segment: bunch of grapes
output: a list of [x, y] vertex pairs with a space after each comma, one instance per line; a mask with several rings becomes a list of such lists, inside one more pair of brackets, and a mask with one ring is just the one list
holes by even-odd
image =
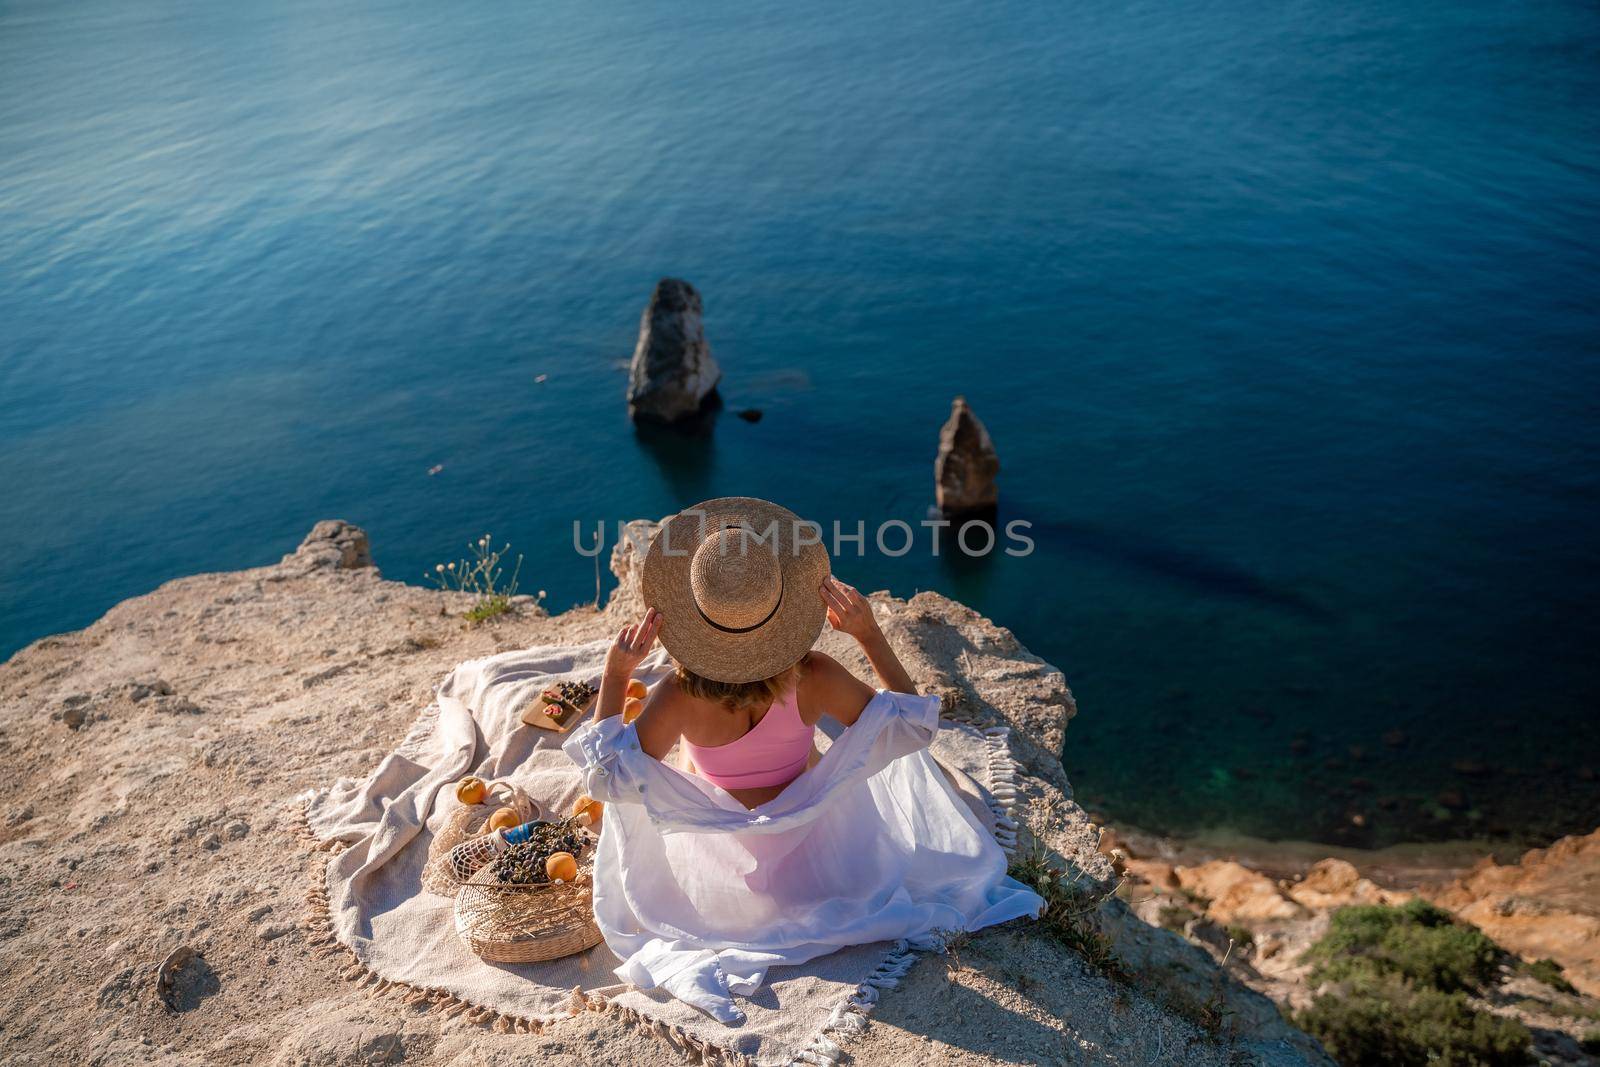
[[545, 864], [548, 853], [543, 852], [532, 842], [510, 846], [494, 861], [491, 868], [493, 874], [499, 882], [513, 884], [536, 884], [548, 881]]
[[578, 857], [585, 841], [572, 819], [559, 822], [541, 823], [534, 826], [526, 843], [510, 845], [494, 861], [490, 868], [495, 878], [502, 883], [517, 884], [541, 884], [549, 881], [546, 869], [546, 861], [553, 853], [566, 852]]

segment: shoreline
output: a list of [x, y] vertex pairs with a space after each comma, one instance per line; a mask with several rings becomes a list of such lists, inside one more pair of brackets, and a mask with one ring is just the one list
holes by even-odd
[[1462, 876], [1488, 857], [1499, 863], [1514, 862], [1533, 845], [1473, 841], [1404, 843], [1371, 850], [1295, 839], [1266, 840], [1219, 828], [1180, 838], [1152, 832], [1130, 825], [1107, 821], [1102, 849], [1120, 848], [1129, 858], [1160, 861], [1177, 866], [1193, 867], [1212, 860], [1233, 860], [1276, 880], [1301, 879], [1315, 863], [1330, 857], [1348, 862], [1375, 883], [1386, 889], [1405, 890], [1449, 882]]

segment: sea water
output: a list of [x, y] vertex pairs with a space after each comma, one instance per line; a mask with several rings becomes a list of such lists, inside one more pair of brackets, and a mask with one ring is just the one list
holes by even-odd
[[[1031, 555], [845, 552], [836, 571], [865, 589], [940, 590], [991, 616], [1065, 671], [1080, 704], [1064, 760], [1081, 799], [1104, 815], [1160, 831], [1238, 831], [1363, 844], [1476, 836], [1535, 841], [1600, 822], [1596, 533], [1600, 509], [1600, 9], [1586, 0], [1314, 3], [524, 4], [16, 0], [0, 11], [0, 655], [180, 575], [273, 562], [324, 516], [363, 524], [385, 575], [413, 582], [486, 530], [526, 555], [521, 584], [556, 609], [594, 597], [594, 563], [573, 550], [572, 524], [663, 514], [714, 494], [761, 494], [828, 524], [925, 518], [937, 431], [957, 393], [985, 420], [1003, 457], [1001, 519], [1031, 522]], [[706, 438], [636, 433], [624, 414], [624, 370], [652, 284], [671, 274], [701, 289], [728, 408]]]

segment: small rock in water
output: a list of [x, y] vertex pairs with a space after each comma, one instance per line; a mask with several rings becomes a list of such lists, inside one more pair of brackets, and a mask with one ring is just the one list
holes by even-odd
[[740, 410], [737, 414], [739, 418], [750, 423], [758, 423], [763, 418], [763, 413], [760, 409], [749, 408]]
[[940, 432], [939, 447], [935, 462], [936, 502], [939, 510], [948, 516], [982, 516], [994, 512], [998, 501], [996, 479], [1000, 466], [997, 453], [987, 430], [968, 405], [963, 396], [957, 396], [952, 403], [951, 413]]
[[630, 416], [636, 421], [674, 423], [689, 420], [702, 413], [714, 395], [722, 374], [704, 334], [701, 296], [689, 282], [668, 277], [659, 281], [641, 318], [640, 332], [630, 367], [627, 399]]

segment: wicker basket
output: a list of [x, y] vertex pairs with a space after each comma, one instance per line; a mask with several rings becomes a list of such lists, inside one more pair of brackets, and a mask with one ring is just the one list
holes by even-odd
[[509, 884], [499, 882], [487, 867], [477, 872], [457, 893], [455, 908], [457, 933], [481, 959], [502, 963], [527, 963], [555, 959], [581, 952], [599, 943], [603, 938], [593, 919], [591, 862], [586, 859], [572, 883]]
[[522, 788], [503, 779], [489, 782], [485, 802], [474, 805], [461, 805], [451, 812], [444, 825], [430, 843], [427, 862], [422, 875], [422, 885], [427, 890], [442, 896], [454, 897], [464, 883], [449, 864], [449, 855], [456, 845], [485, 833], [488, 819], [501, 807], [511, 807], [517, 811], [519, 824], [539, 819], [542, 813], [540, 807]]

